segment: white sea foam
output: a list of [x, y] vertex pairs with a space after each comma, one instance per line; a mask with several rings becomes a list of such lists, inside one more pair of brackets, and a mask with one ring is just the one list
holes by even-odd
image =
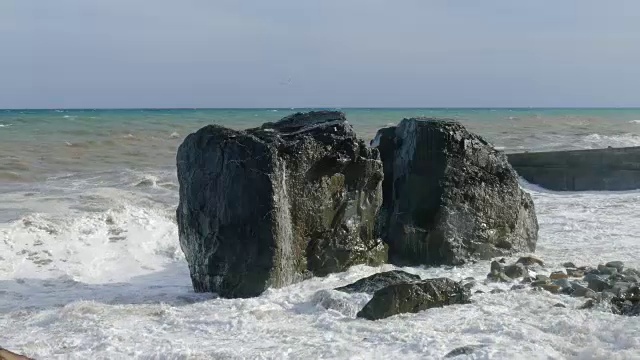
[[[370, 298], [365, 294], [341, 294], [332, 289], [376, 272], [394, 269], [390, 264], [380, 267], [355, 266], [346, 272], [309, 280], [280, 289], [270, 290], [258, 298], [227, 300], [192, 292], [186, 263], [179, 249], [176, 227], [171, 210], [124, 196], [122, 192], [102, 190], [82, 196], [110, 196], [109, 210], [79, 213], [56, 209], [49, 213], [31, 214], [0, 228], [0, 329], [14, 329], [0, 332], [1, 345], [44, 359], [233, 359], [247, 358], [276, 359], [341, 358], [360, 359], [414, 359], [439, 358], [456, 347], [475, 344], [485, 345], [473, 355], [479, 359], [638, 359], [640, 318], [622, 317], [600, 310], [577, 310], [584, 299], [525, 290], [493, 294], [476, 294], [472, 305], [454, 306], [398, 316], [375, 322], [355, 318], [355, 314]], [[556, 269], [565, 261], [591, 265], [610, 260], [621, 260], [631, 267], [640, 267], [638, 235], [640, 224], [636, 218], [640, 210], [640, 192], [608, 193], [556, 193], [543, 190], [524, 183], [525, 188], [533, 194], [540, 223], [540, 237], [537, 254], [547, 262], [549, 271]], [[490, 264], [485, 262], [454, 268], [404, 268], [425, 278], [445, 276], [458, 280], [471, 276], [484, 280]], [[479, 284], [478, 289], [486, 291], [494, 287], [508, 290], [512, 284]], [[568, 308], [552, 307], [559, 302]]]
[[588, 149], [593, 148], [619, 147], [640, 146], [640, 135], [628, 133], [627, 134], [615, 135], [607, 135], [593, 134], [586, 136], [579, 141], [576, 145], [580, 147]]
[[631, 123], [640, 124], [640, 120], [630, 120], [629, 123]]

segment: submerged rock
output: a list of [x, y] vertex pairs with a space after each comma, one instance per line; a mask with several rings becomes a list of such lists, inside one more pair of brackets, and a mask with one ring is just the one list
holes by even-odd
[[465, 346], [459, 347], [451, 351], [444, 356], [444, 358], [451, 358], [463, 355], [471, 355], [476, 352], [486, 347], [486, 345], [467, 345]]
[[357, 317], [372, 320], [376, 320], [385, 318], [402, 313], [416, 313], [430, 308], [439, 307], [456, 304], [465, 304], [470, 302], [470, 291], [464, 287], [459, 283], [447, 278], [435, 278], [412, 283], [403, 283], [388, 286], [376, 292], [372, 298], [357, 315]]
[[180, 244], [188, 263], [194, 289], [199, 292], [216, 292], [225, 297], [247, 297], [259, 295], [268, 287], [281, 287], [314, 275], [320, 276], [345, 270], [353, 264], [377, 265], [386, 261], [387, 251], [376, 232], [375, 223], [382, 200], [382, 165], [377, 151], [358, 139], [342, 113], [323, 111], [289, 116], [276, 123], [268, 123], [259, 128], [237, 131], [214, 125], [207, 126], [188, 136], [178, 149], [177, 160], [180, 200], [177, 212]]
[[487, 259], [523, 251], [534, 251], [537, 239], [538, 225], [531, 197], [520, 188], [517, 176], [504, 155], [478, 136], [470, 133], [460, 124], [452, 120], [421, 119], [404, 119], [397, 127], [381, 129], [373, 143], [380, 149], [384, 164], [383, 209], [381, 219], [383, 226], [383, 237], [388, 244], [390, 261], [397, 264], [416, 265], [462, 264], [472, 259]]
[[334, 290], [350, 293], [359, 292], [364, 293], [373, 294], [377, 291], [390, 285], [401, 283], [409, 283], [419, 281], [421, 280], [420, 276], [402, 271], [397, 270], [375, 274], [357, 281], [351, 284], [337, 288]]

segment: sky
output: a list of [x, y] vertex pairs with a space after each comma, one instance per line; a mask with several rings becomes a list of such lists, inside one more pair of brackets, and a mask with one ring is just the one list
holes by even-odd
[[180, 0], [0, 0], [0, 108], [258, 107], [521, 107], [640, 106], [640, 2], [636, 0], [538, 0], [534, 1], [490, 0], [477, 1], [465, 0]]

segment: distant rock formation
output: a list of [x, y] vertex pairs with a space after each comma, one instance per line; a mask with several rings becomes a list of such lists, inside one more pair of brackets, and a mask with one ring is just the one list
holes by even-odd
[[533, 202], [530, 196], [520, 188], [517, 176], [504, 155], [495, 149], [479, 136], [468, 132], [461, 124], [451, 120], [418, 118], [403, 120], [398, 126], [381, 129], [372, 144], [379, 149], [384, 166], [383, 199], [383, 209], [380, 220], [383, 230], [383, 239], [389, 244], [389, 258], [392, 263], [403, 265], [420, 265], [461, 264], [474, 259], [486, 259], [522, 251], [531, 252], [535, 250], [538, 230], [538, 225]]
[[246, 297], [257, 296], [269, 287], [281, 287], [310, 277], [343, 271], [355, 264], [379, 265], [387, 260], [387, 248], [379, 239], [375, 224], [382, 201], [381, 184], [383, 173], [377, 149], [369, 148], [363, 141], [358, 139], [342, 113], [324, 111], [294, 114], [275, 123], [268, 123], [259, 128], [237, 131], [214, 125], [207, 126], [188, 136], [179, 148], [177, 156], [178, 179], [180, 184], [180, 202], [177, 210], [180, 244], [188, 262], [194, 289], [199, 292], [215, 292], [224, 297]]

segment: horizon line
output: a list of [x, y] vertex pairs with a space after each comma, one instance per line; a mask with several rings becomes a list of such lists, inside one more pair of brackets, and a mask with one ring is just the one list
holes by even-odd
[[62, 107], [58, 108], [0, 108], [0, 111], [68, 111], [89, 110], [93, 111], [116, 110], [306, 110], [308, 109], [313, 110], [317, 109], [322, 110], [363, 110], [367, 109], [378, 110], [382, 110], [386, 109], [391, 110], [429, 109], [434, 110], [511, 110], [515, 109], [520, 110], [545, 110], [582, 109], [622, 110], [627, 109], [640, 109], [640, 106], [556, 106], [552, 107], [544, 106], [517, 106], [509, 107], [503, 106], [489, 107], [483, 106], [479, 107], [469, 106], [457, 106], [451, 107], [435, 106], [381, 107], [367, 107], [357, 106], [351, 107], [329, 106], [313, 106], [309, 107], [95, 107], [70, 107], [66, 108]]

